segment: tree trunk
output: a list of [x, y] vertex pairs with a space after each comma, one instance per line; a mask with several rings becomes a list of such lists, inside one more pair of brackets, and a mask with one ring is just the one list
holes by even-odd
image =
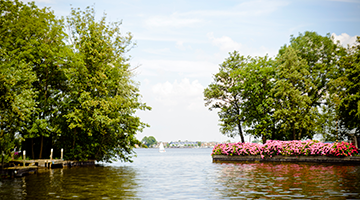
[[3, 171], [4, 167], [4, 154], [2, 152], [1, 156], [2, 158], [1, 165], [2, 163], [1, 167], [2, 166], [1, 168]]
[[33, 138], [31, 138], [31, 149], [32, 155], [32, 159], [35, 159], [34, 154], [33, 143], [34, 145], [33, 140]]
[[293, 126], [293, 140], [296, 140], [296, 137], [295, 126]]
[[40, 160], [42, 158], [43, 144], [43, 136], [41, 135], [40, 147], [39, 158]]
[[[72, 150], [74, 150], [75, 147], [75, 139], [76, 139], [76, 129], [74, 129], [74, 138], [73, 138], [73, 146], [72, 146]], [[74, 151], [73, 152], [74, 152]]]
[[238, 124], [239, 133], [241, 140], [242, 144], [243, 143], [245, 142], [242, 130], [240, 122]]
[[265, 144], [267, 140], [265, 136], [263, 134], [262, 139], [263, 144]]

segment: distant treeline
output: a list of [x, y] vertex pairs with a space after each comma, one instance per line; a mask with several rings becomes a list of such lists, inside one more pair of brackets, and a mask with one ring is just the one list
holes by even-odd
[[141, 142], [136, 139], [135, 134], [148, 125], [142, 122], [135, 115], [136, 110], [147, 110], [152, 109], [139, 101], [138, 85], [132, 80], [133, 72], [125, 55], [133, 46], [131, 33], [124, 34], [120, 32], [121, 22], [107, 23], [105, 17], [96, 22], [94, 10], [88, 7], [84, 12], [78, 9], [71, 9], [71, 13], [67, 18], [57, 19], [49, 8], [39, 9], [34, 2], [27, 4], [17, 1], [0, 0], [0, 151], [5, 153], [5, 162], [10, 159], [15, 148], [25, 150], [29, 158], [48, 158], [51, 148], [54, 148], [54, 157], [60, 157], [60, 149], [64, 148], [64, 159], [81, 160], [94, 159], [100, 161], [110, 161], [115, 158], [125, 161], [130, 160], [133, 147]]
[[214, 75], [213, 81], [204, 91], [206, 104], [210, 109], [219, 109], [220, 131], [224, 134], [232, 137], [239, 135], [244, 143], [244, 133], [262, 139], [264, 144], [266, 140], [293, 140], [312, 139], [315, 134], [321, 134], [325, 141], [330, 141], [348, 139], [352, 136], [349, 132], [354, 131], [356, 135], [360, 137], [360, 37], [357, 37], [357, 42], [353, 46], [343, 47], [328, 34], [324, 37], [314, 32], [305, 32], [297, 37], [291, 36], [289, 45], [285, 45], [281, 47], [277, 56], [273, 59], [267, 56], [261, 57], [253, 57], [241, 55], [236, 51], [230, 53], [228, 58], [220, 65], [219, 72]]

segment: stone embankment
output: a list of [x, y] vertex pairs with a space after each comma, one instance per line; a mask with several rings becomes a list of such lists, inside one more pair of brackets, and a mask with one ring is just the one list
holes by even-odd
[[267, 157], [261, 158], [261, 156], [237, 156], [217, 155], [213, 155], [212, 158], [213, 158], [213, 162], [227, 162], [225, 161], [234, 162], [303, 162], [324, 163], [339, 163], [356, 164], [360, 164], [360, 157], [358, 156], [353, 156], [338, 158], [338, 157], [316, 156], [281, 156], [279, 155], [271, 157]]

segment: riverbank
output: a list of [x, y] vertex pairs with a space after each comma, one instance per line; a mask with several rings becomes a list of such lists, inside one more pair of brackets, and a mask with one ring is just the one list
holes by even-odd
[[239, 156], [217, 155], [212, 155], [213, 162], [222, 162], [226, 161], [233, 162], [295, 162], [293, 163], [302, 162], [324, 163], [337, 163], [356, 164], [360, 164], [360, 156], [337, 157], [319, 156], [284, 156], [278, 155], [271, 157], [267, 157], [261, 158], [261, 156]]

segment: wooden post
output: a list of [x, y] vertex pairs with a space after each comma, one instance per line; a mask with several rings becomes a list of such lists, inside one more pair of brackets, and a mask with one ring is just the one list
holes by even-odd
[[23, 166], [25, 166], [26, 152], [26, 150], [23, 150]]
[[53, 161], [52, 157], [53, 159], [53, 148], [51, 148], [50, 161], [50, 169]]
[[61, 148], [61, 160], [63, 160], [63, 148]]
[[4, 167], [4, 157], [5, 155], [3, 150], [2, 153], [2, 171]]
[[359, 148], [358, 145], [359, 145], [357, 141], [357, 136], [356, 138], [355, 133], [353, 137], [355, 147], [358, 149]]

